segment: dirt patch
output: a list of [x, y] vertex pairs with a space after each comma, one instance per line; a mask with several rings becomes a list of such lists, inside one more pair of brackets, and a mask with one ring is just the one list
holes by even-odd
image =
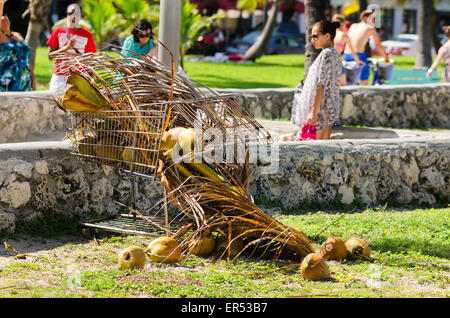
[[57, 239], [53, 239], [29, 237], [25, 237], [17, 239], [8, 238], [4, 238], [0, 239], [1, 244], [0, 249], [0, 257], [12, 257], [16, 255], [14, 253], [4, 248], [4, 242], [6, 242], [11, 246], [17, 251], [22, 254], [29, 254], [36, 253], [41, 254], [62, 246], [69, 245], [79, 245], [88, 243], [91, 241], [88, 239], [79, 237], [71, 236], [65, 236]]
[[116, 282], [122, 283], [129, 282], [136, 283], [153, 284], [164, 285], [173, 284], [182, 286], [187, 285], [195, 285], [200, 287], [203, 286], [203, 283], [196, 279], [186, 276], [179, 278], [168, 278], [164, 279], [152, 280], [145, 275], [139, 274], [127, 274], [118, 278]]
[[196, 279], [186, 276], [182, 278], [171, 278], [162, 280], [162, 283], [165, 284], [187, 285], [192, 285], [203, 286], [203, 283]]
[[127, 275], [120, 276], [117, 280], [118, 283], [132, 282], [133, 283], [144, 283], [148, 284], [152, 283], [152, 282], [149, 277], [146, 276], [141, 274], [125, 274]]

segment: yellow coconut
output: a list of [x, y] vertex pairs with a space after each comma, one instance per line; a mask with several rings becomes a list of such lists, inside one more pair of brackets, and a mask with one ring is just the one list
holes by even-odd
[[192, 242], [189, 244], [189, 248], [192, 248], [192, 252], [194, 255], [201, 256], [206, 256], [208, 255], [214, 250], [215, 246], [215, 240], [213, 236], [211, 235], [206, 235], [197, 245], [196, 242]]
[[181, 249], [178, 242], [174, 238], [164, 236], [157, 238], [150, 243], [146, 251], [149, 255], [150, 259], [155, 262], [170, 263], [178, 262], [181, 257]]
[[351, 238], [345, 242], [345, 245], [347, 249], [349, 258], [354, 259], [370, 259], [370, 248], [368, 244], [365, 240], [360, 238], [353, 237]]
[[131, 162], [136, 160], [136, 154], [135, 152], [133, 156], [134, 149], [126, 147], [127, 148], [124, 148], [122, 155], [122, 159], [127, 162], [128, 165], [130, 161]]
[[179, 140], [179, 135], [187, 129], [188, 128], [180, 127], [175, 127], [165, 132], [162, 137], [161, 142], [160, 150], [162, 151], [171, 150]]
[[143, 166], [141, 166], [133, 163], [143, 164], [142, 156], [138, 150], [132, 148], [126, 147], [123, 150], [122, 155], [122, 159], [127, 165], [130, 169], [138, 169]]
[[146, 258], [144, 250], [140, 247], [136, 246], [131, 246], [119, 252], [119, 258], [118, 263], [120, 267], [124, 270], [135, 269], [135, 268], [140, 269], [144, 268], [144, 266], [146, 262]]
[[96, 138], [92, 137], [86, 137], [82, 139], [81, 139], [78, 144], [78, 151], [80, 154], [92, 156], [93, 155], [95, 155], [94, 150], [94, 146], [96, 143]]
[[122, 149], [123, 148], [118, 145], [116, 145], [112, 144], [118, 141], [112, 139], [112, 138], [107, 137], [105, 138], [101, 138], [93, 148], [95, 155], [101, 159], [104, 162], [108, 164], [115, 164], [118, 162], [115, 160], [120, 160], [121, 158], [122, 153]]
[[347, 250], [346, 246], [344, 242], [341, 238], [337, 237], [329, 237], [322, 245], [320, 249], [320, 255], [326, 260], [335, 260], [340, 261], [346, 258], [347, 256]]
[[244, 247], [244, 244], [242, 238], [232, 239], [230, 245], [227, 237], [222, 237], [219, 241], [216, 246], [216, 252], [218, 256], [222, 256], [228, 257], [228, 250], [227, 250], [229, 247], [229, 252], [230, 258], [232, 258], [238, 255]]
[[302, 277], [306, 280], [322, 280], [328, 278], [330, 274], [328, 266], [325, 260], [321, 255], [314, 253], [309, 253], [303, 260], [301, 264], [301, 271]]

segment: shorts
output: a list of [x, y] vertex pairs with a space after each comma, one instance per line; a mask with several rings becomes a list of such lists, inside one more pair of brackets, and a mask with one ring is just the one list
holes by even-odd
[[61, 94], [64, 93], [68, 76], [54, 74], [53, 72], [49, 86], [49, 90], [53, 92], [56, 92]]
[[[363, 52], [358, 52], [357, 55], [360, 61], [364, 62], [365, 64], [362, 69], [360, 77], [360, 80], [368, 80], [370, 76], [370, 67], [367, 58], [366, 54]], [[344, 61], [355, 61], [355, 60], [352, 54], [350, 53], [344, 53], [343, 56]]]

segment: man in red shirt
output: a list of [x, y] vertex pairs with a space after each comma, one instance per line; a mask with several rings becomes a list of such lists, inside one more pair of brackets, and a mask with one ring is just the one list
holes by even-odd
[[[55, 66], [50, 83], [50, 91], [62, 91], [65, 87], [68, 75], [68, 67], [62, 67], [62, 63], [70, 59], [70, 57], [90, 52], [96, 53], [96, 49], [92, 34], [86, 29], [80, 26], [81, 12], [80, 6], [76, 4], [72, 4], [67, 7], [67, 26], [62, 26], [55, 29], [47, 42], [48, 47], [48, 56], [50, 60], [56, 59]], [[66, 58], [62, 59], [60, 54], [62, 53], [68, 57]]]

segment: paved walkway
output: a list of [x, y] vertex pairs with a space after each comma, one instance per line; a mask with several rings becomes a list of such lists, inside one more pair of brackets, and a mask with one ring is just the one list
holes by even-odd
[[[428, 136], [432, 138], [437, 136], [442, 137], [447, 135], [450, 140], [450, 130], [446, 130], [438, 132], [419, 130], [392, 129], [370, 128], [340, 127], [334, 127], [331, 135], [331, 139], [374, 139], [395, 138], [424, 137]], [[275, 140], [284, 141], [295, 141], [298, 134], [299, 127], [287, 121], [258, 120], [273, 136]]]
[[[450, 139], [450, 130], [445, 130], [438, 132], [419, 130], [391, 129], [367, 128], [341, 127], [334, 127], [332, 131], [331, 139], [374, 139], [395, 138], [424, 137], [428, 136], [432, 138], [437, 136], [442, 137], [446, 136]], [[298, 134], [299, 127], [288, 121], [258, 120], [271, 134], [275, 141], [295, 141]], [[29, 142], [56, 141], [61, 141], [65, 138], [66, 132], [64, 131], [57, 131], [44, 135], [30, 136], [24, 141]], [[12, 141], [15, 142], [22, 142], [20, 141]]]

